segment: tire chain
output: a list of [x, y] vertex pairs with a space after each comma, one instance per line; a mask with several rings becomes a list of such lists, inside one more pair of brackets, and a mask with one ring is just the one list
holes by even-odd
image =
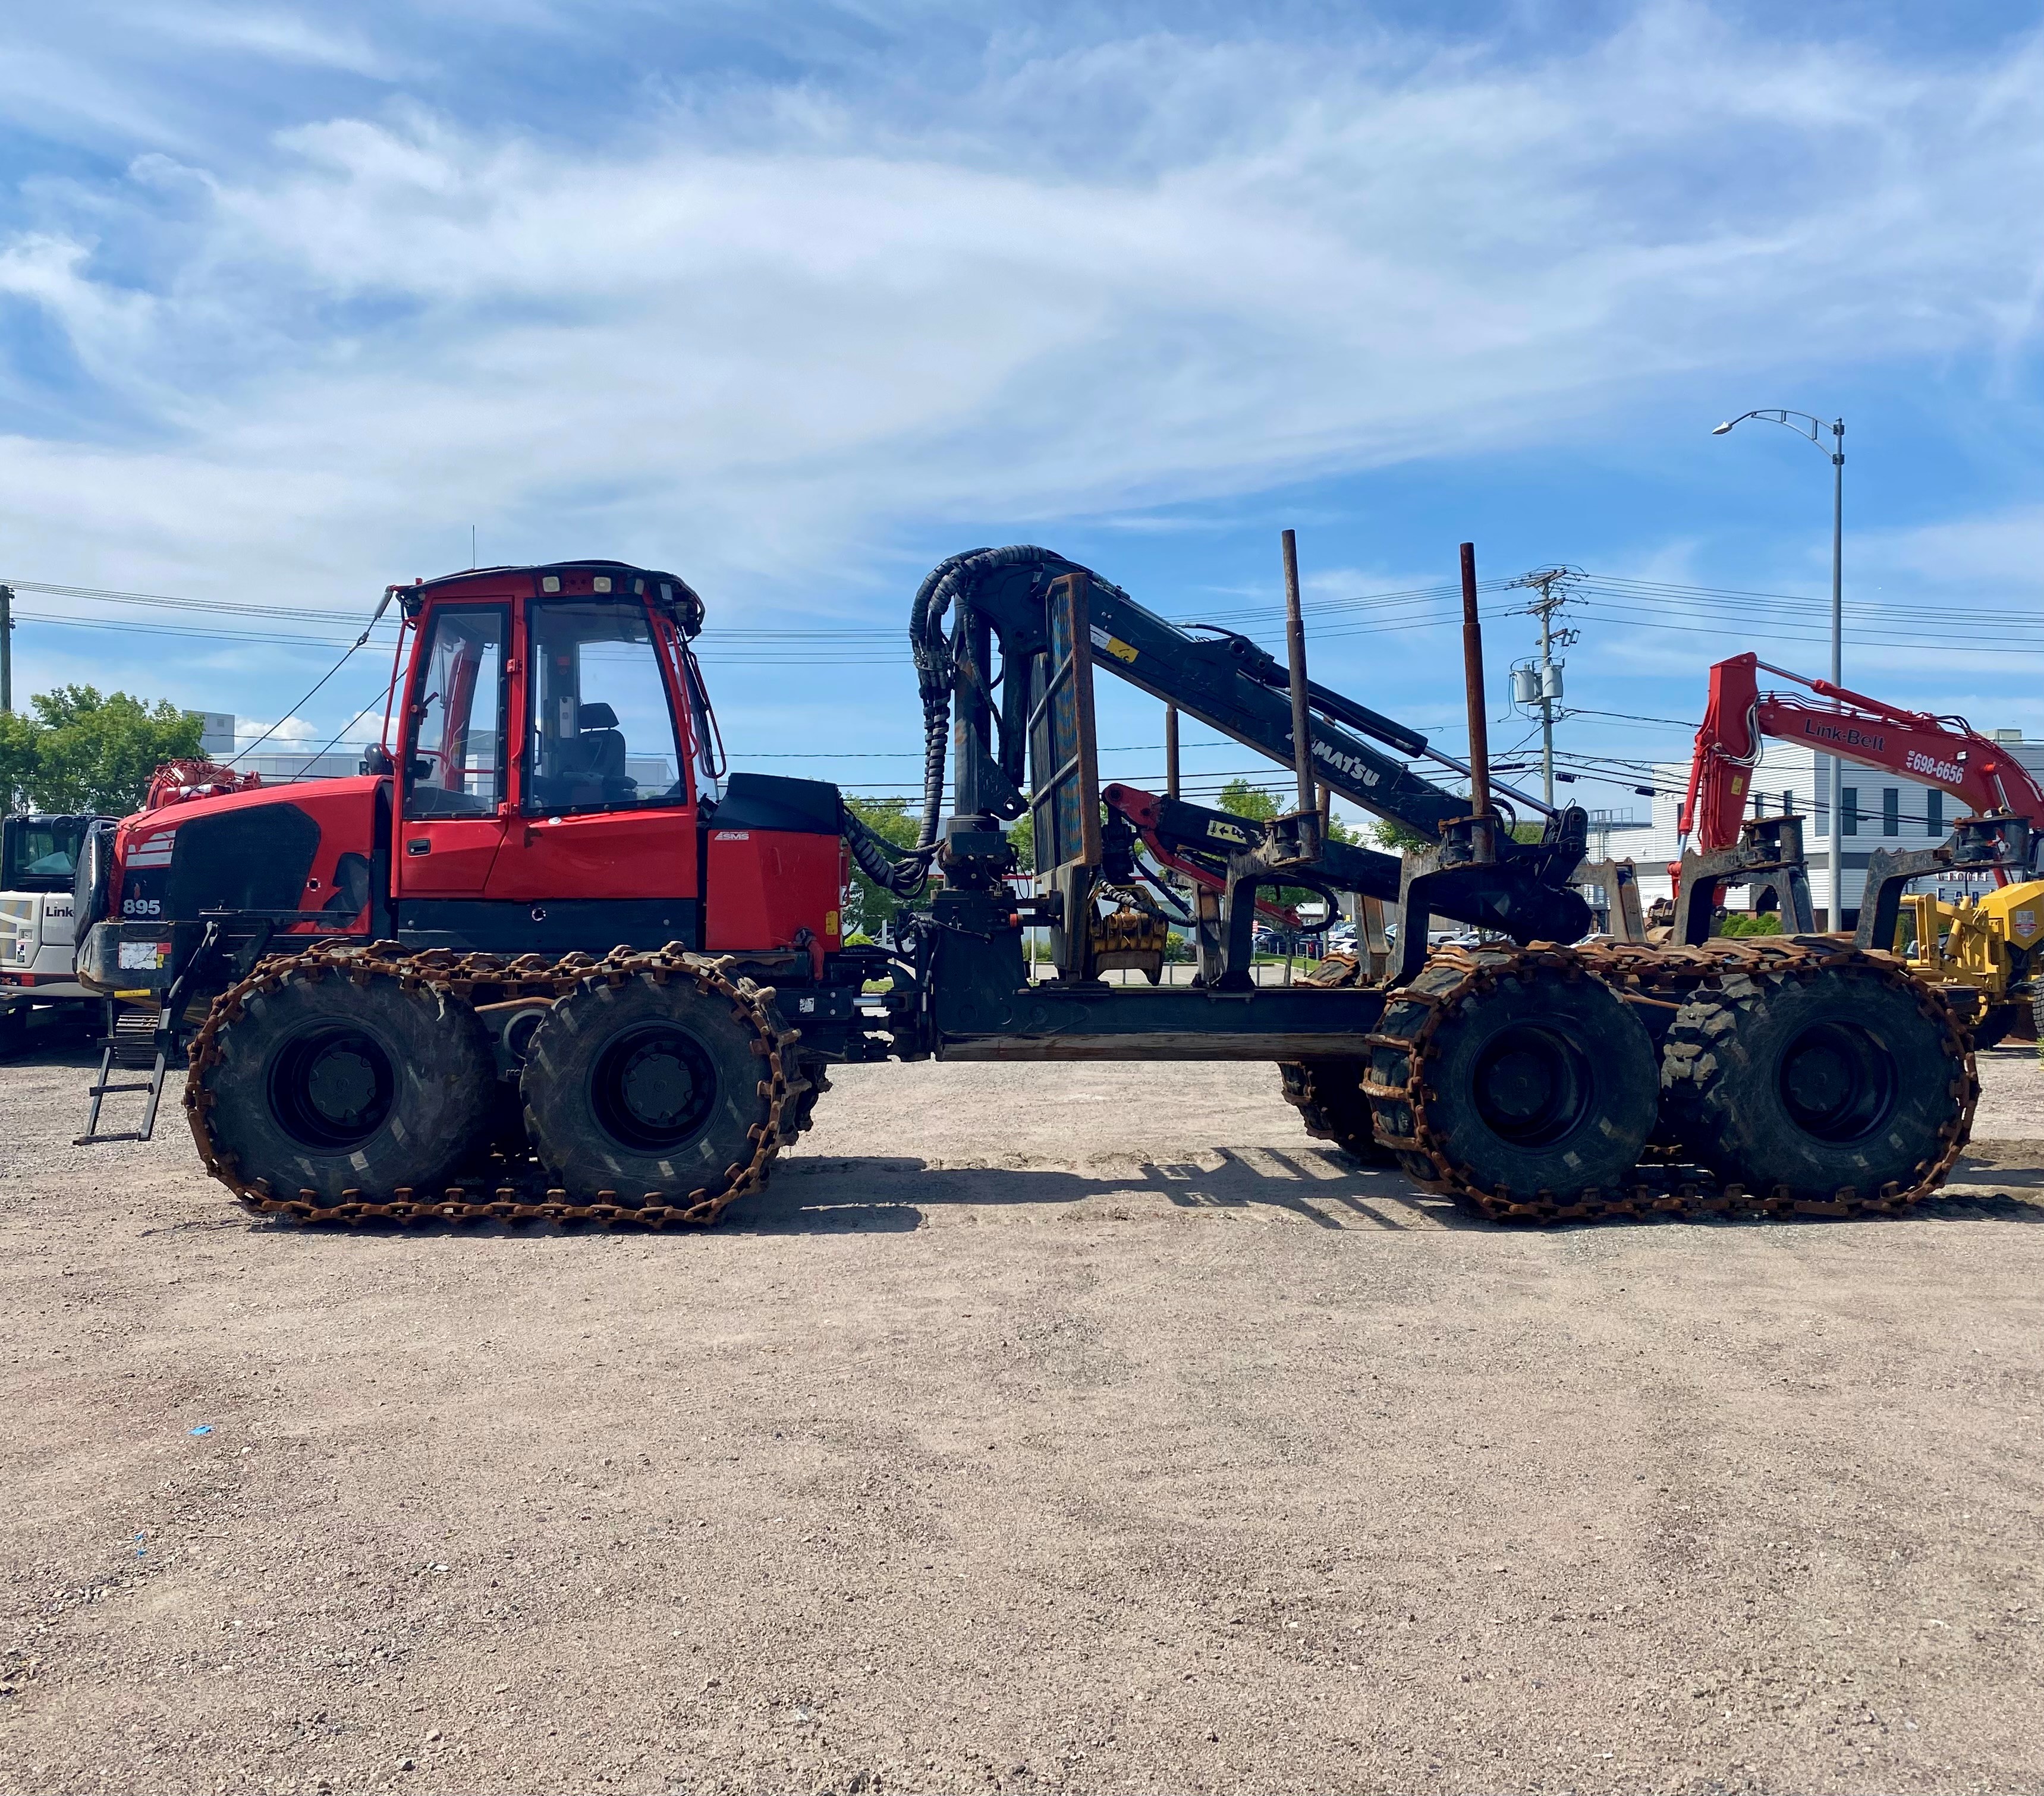
[[[1363, 1087], [1380, 1120], [1379, 1140], [1397, 1152], [1408, 1176], [1428, 1192], [1453, 1196], [1494, 1221], [1535, 1224], [1658, 1215], [1727, 1215], [1743, 1211], [1837, 1216], [1900, 1214], [1936, 1190], [1949, 1176], [1967, 1140], [1980, 1089], [1969, 1044], [1947, 1006], [1896, 957], [1823, 939], [1743, 938], [1735, 944], [1693, 948], [1608, 943], [1570, 948], [1550, 945], [1439, 950], [1415, 984], [1391, 994], [1377, 1031], [1365, 1038], [1373, 1062]], [[1413, 1075], [1430, 1056], [1431, 1038], [1465, 997], [1534, 969], [1599, 979], [1625, 1001], [1677, 1007], [1708, 984], [1727, 979], [1804, 976], [1844, 965], [1873, 969], [1885, 982], [1909, 990], [1920, 1012], [1937, 1023], [1965, 1073], [1954, 1084], [1953, 1111], [1939, 1132], [1941, 1151], [1924, 1176], [1908, 1188], [1892, 1183], [1872, 1193], [1844, 1186], [1829, 1201], [1794, 1200], [1783, 1185], [1761, 1192], [1673, 1164], [1642, 1164], [1639, 1180], [1621, 1191], [1539, 1192], [1527, 1196], [1485, 1190], [1451, 1160], [1427, 1119], [1426, 1086]], [[1403, 1076], [1393, 1083], [1377, 1078], [1379, 1057], [1405, 1059]], [[1411, 1133], [1381, 1127], [1402, 1113]]]
[[[578, 952], [554, 960], [533, 953], [516, 957], [443, 949], [412, 950], [395, 941], [327, 945], [264, 960], [215, 1000], [190, 1046], [184, 1106], [203, 1165], [252, 1215], [292, 1216], [303, 1222], [585, 1222], [658, 1230], [673, 1225], [708, 1226], [732, 1203], [764, 1185], [778, 1151], [808, 1126], [816, 1095], [829, 1086], [819, 1058], [796, 1053], [801, 1032], [781, 1019], [773, 988], [731, 973], [732, 959], [701, 956], [674, 942], [653, 952], [618, 947], [600, 959]], [[263, 1181], [240, 1179], [232, 1152], [213, 1139], [209, 1113], [213, 1101], [201, 1076], [221, 1060], [221, 1029], [238, 1019], [250, 994], [275, 988], [292, 974], [366, 982], [378, 975], [396, 978], [406, 989], [430, 984], [469, 1004], [528, 999], [557, 1000], [590, 981], [617, 985], [645, 973], [660, 982], [690, 978], [701, 992], [727, 999], [736, 1019], [752, 1029], [754, 1054], [763, 1062], [759, 1092], [767, 1105], [763, 1118], [747, 1131], [755, 1149], [750, 1161], [728, 1167], [723, 1184], [680, 1193], [648, 1192], [636, 1207], [604, 1200], [578, 1204], [563, 1190], [549, 1186], [535, 1155], [497, 1161], [486, 1176], [467, 1180], [432, 1197], [401, 1190], [387, 1201], [350, 1199], [328, 1206], [307, 1189], [283, 1196]]]
[[1303, 1124], [1309, 1135], [1320, 1139], [1335, 1140], [1339, 1137], [1332, 1118], [1319, 1091], [1314, 1070], [1302, 1061], [1279, 1062], [1283, 1097], [1300, 1111]]

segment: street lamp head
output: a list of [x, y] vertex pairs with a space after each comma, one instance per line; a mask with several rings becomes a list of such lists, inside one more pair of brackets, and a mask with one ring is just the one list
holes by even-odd
[[1728, 421], [1721, 424], [1713, 428], [1710, 434], [1715, 436], [1727, 434], [1734, 428], [1732, 422]]

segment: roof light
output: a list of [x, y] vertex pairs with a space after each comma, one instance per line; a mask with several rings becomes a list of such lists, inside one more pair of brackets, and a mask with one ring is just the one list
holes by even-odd
[[595, 576], [593, 581], [593, 589], [595, 593], [607, 593], [612, 590], [612, 578], [608, 576]]
[[561, 590], [561, 583], [559, 577], [556, 575], [543, 576], [541, 583], [543, 593], [556, 593]]

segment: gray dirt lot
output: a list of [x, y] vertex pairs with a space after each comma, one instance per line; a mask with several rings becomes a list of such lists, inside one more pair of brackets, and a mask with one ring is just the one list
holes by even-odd
[[845, 1073], [769, 1192], [707, 1236], [317, 1231], [252, 1222], [198, 1172], [178, 1112], [150, 1146], [71, 1150], [86, 1074], [77, 1056], [0, 1068], [0, 1327], [6, 1468], [0, 1530], [0, 1785], [8, 1790], [2035, 1790], [2043, 1784], [2044, 1077], [2028, 1048], [1984, 1056], [1988, 1100], [1955, 1195], [1904, 1221], [1618, 1224], [1523, 1234], [1481, 1225], [1309, 1143], [1265, 1067], [871, 1068]]

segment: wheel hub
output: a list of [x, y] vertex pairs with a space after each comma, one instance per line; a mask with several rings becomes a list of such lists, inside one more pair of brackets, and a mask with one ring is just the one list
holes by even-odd
[[390, 1112], [395, 1081], [392, 1061], [380, 1043], [363, 1030], [342, 1028], [313, 1031], [287, 1044], [274, 1061], [270, 1076], [271, 1108], [287, 1132], [304, 1146], [325, 1152], [355, 1146], [376, 1131]]
[[619, 1144], [633, 1151], [660, 1153], [681, 1146], [699, 1131], [709, 1116], [717, 1097], [717, 1072], [707, 1053], [694, 1036], [675, 1024], [655, 1023], [631, 1031], [611, 1045], [598, 1058], [591, 1073], [591, 1111], [601, 1125]]
[[363, 1054], [351, 1048], [340, 1048], [322, 1054], [316, 1062], [309, 1082], [308, 1097], [320, 1115], [340, 1126], [358, 1126], [375, 1104], [377, 1082], [375, 1069]]
[[1798, 1126], [1819, 1139], [1835, 1144], [1860, 1139], [1883, 1125], [1892, 1110], [1896, 1085], [1892, 1057], [1869, 1030], [1854, 1025], [1827, 1021], [1811, 1026], [1793, 1038], [1783, 1054], [1777, 1079], [1784, 1104]]
[[670, 1128], [687, 1112], [694, 1099], [694, 1082], [685, 1062], [665, 1047], [642, 1049], [632, 1056], [623, 1075], [622, 1088], [625, 1104], [633, 1116], [653, 1128]]
[[1522, 1023], [1504, 1029], [1486, 1046], [1477, 1063], [1473, 1093], [1477, 1111], [1488, 1127], [1503, 1139], [1526, 1146], [1546, 1146], [1568, 1134], [1581, 1120], [1591, 1098], [1589, 1070], [1575, 1045], [1557, 1031]]

